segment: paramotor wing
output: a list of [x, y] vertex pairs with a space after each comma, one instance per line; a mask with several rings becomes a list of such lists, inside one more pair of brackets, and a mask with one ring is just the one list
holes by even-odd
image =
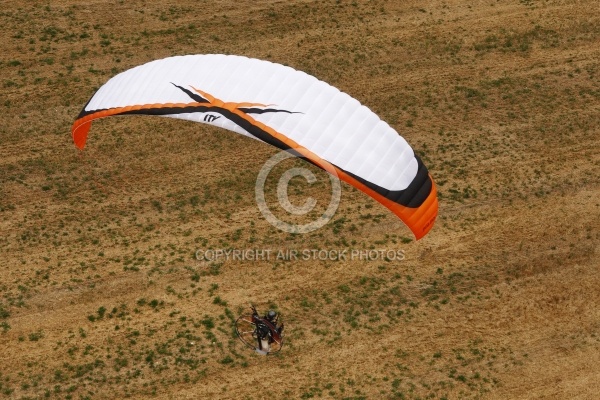
[[81, 150], [85, 145], [92, 121], [101, 117], [138, 114], [171, 117], [215, 125], [267, 143], [301, 157], [331, 173], [377, 200], [399, 217], [419, 239], [429, 232], [437, 216], [438, 204], [435, 184], [427, 169], [403, 137], [374, 113], [349, 95], [310, 75], [286, 66], [266, 61], [231, 55], [188, 55], [165, 58], [135, 67], [115, 76], [98, 89], [85, 106], [72, 126], [72, 136], [75, 143]]

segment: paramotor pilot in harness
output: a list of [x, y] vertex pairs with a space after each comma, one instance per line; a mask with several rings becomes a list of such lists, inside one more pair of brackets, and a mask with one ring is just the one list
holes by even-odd
[[253, 305], [251, 305], [252, 315], [241, 315], [236, 322], [236, 331], [240, 340], [260, 354], [267, 354], [277, 352], [280, 350], [283, 344], [283, 336], [284, 324], [279, 322], [279, 315], [273, 310], [269, 310], [265, 315], [261, 316]]

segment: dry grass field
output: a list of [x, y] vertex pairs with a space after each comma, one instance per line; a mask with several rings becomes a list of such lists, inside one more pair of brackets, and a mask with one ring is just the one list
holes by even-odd
[[[420, 1], [362, 0], [84, 1], [1, 1], [0, 16], [0, 399], [260, 399], [269, 397], [283, 399], [599, 399], [600, 390], [600, 15], [597, 0]], [[151, 60], [175, 55], [203, 53], [237, 54], [281, 63], [310, 73], [352, 95], [392, 125], [422, 157], [439, 186], [440, 213], [432, 232], [417, 243], [402, 222], [372, 199], [344, 183], [340, 207], [330, 224], [312, 233], [294, 235], [276, 230], [263, 218], [254, 199], [256, 174], [276, 149], [211, 126], [155, 117], [117, 117], [95, 122], [85, 151], [77, 151], [70, 138], [70, 126], [94, 91], [115, 74]], [[288, 250], [319, 249], [352, 250], [387, 249], [403, 251], [404, 260], [318, 260], [200, 261], [194, 255], [199, 248]], [[252, 302], [262, 310], [275, 306], [286, 321], [287, 343], [278, 355], [263, 357], [242, 346], [233, 333], [233, 321]], [[311, 187], [298, 180], [291, 198], [328, 197], [327, 185]], [[319, 178], [328, 177], [311, 167]]]

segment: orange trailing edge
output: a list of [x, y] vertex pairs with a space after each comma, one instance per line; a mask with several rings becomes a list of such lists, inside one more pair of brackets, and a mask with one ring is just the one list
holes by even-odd
[[[75, 144], [79, 149], [83, 149], [93, 120], [110, 116], [128, 114], [144, 114], [157, 115], [174, 114], [195, 111], [214, 111], [222, 114], [246, 129], [260, 139], [284, 150], [292, 150], [317, 166], [367, 194], [389, 209], [405, 223], [413, 233], [417, 240], [426, 235], [432, 227], [437, 215], [438, 209], [437, 191], [433, 180], [428, 173], [428, 179], [431, 183], [431, 188], [424, 201], [416, 207], [410, 207], [394, 201], [375, 190], [362, 181], [338, 167], [333, 165], [291, 139], [268, 126], [256, 120], [242, 110], [239, 106], [266, 106], [253, 103], [226, 103], [210, 96], [210, 103], [201, 103], [197, 102], [170, 104], [152, 104], [131, 106], [94, 111], [79, 117], [72, 126], [72, 136]], [[198, 92], [207, 97], [207, 93], [194, 89]], [[252, 126], [256, 129], [247, 129]], [[240, 122], [245, 120], [246, 124]]]
[[[175, 104], [152, 104], [128, 106], [95, 111], [88, 113], [82, 112], [75, 122], [73, 124], [71, 129], [72, 137], [76, 146], [80, 149], [84, 148], [86, 143], [88, 134], [93, 120], [117, 115], [138, 113], [141, 114], [156, 114], [152, 110], [180, 108], [180, 109], [193, 107], [201, 104], [199, 103], [179, 103]], [[207, 107], [206, 103], [201, 106]]]

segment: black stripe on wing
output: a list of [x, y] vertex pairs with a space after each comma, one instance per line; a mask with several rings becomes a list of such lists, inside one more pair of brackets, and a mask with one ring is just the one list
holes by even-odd
[[195, 101], [199, 103], [209, 103], [209, 101], [198, 94], [191, 91], [190, 90], [175, 84], [171, 82], [171, 84], [178, 88], [188, 95], [191, 98]]
[[256, 108], [238, 108], [238, 110], [248, 114], [260, 114], [276, 112], [280, 112], [292, 114], [304, 114], [300, 112], [295, 112], [286, 110], [274, 109], [270, 108], [266, 109]]
[[[208, 103], [206, 106], [202, 105], [191, 105], [187, 107], [161, 107], [149, 109], [145, 109], [131, 110], [120, 113], [119, 115], [151, 115], [160, 116], [208, 111], [221, 114], [226, 118], [233, 122], [258, 139], [273, 146], [286, 151], [315, 165], [311, 160], [304, 157], [299, 153], [288, 145], [246, 119], [230, 110], [212, 106]], [[414, 156], [418, 164], [417, 172], [414, 178], [406, 189], [393, 191], [381, 187], [337, 166], [335, 167], [347, 174], [379, 194], [401, 205], [412, 208], [418, 208], [427, 198], [431, 192], [433, 185], [427, 169], [424, 165], [419, 157], [415, 154]], [[101, 111], [102, 110], [94, 110], [89, 113]]]

